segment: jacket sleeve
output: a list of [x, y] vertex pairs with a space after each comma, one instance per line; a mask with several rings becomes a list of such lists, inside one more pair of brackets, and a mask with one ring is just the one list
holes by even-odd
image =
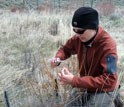
[[76, 54], [75, 46], [76, 44], [75, 36], [74, 36], [68, 40], [65, 45], [62, 46], [58, 51], [55, 57], [58, 57], [62, 60], [64, 60], [70, 57], [71, 55]]
[[73, 85], [73, 87], [88, 88], [92, 88], [105, 89], [110, 88], [110, 87], [114, 89], [117, 83], [117, 74], [116, 70], [117, 66], [116, 68], [117, 62], [117, 58], [116, 47], [115, 45], [113, 49], [113, 47], [109, 48], [108, 49], [102, 57], [101, 61], [100, 62], [100, 66], [102, 67], [102, 71], [99, 71], [103, 73], [102, 74], [98, 76], [94, 77], [92, 76], [88, 76], [80, 77], [74, 76], [73, 81], [72, 87]]

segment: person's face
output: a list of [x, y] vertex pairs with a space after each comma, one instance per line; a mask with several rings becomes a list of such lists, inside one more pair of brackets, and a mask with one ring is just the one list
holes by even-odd
[[97, 30], [85, 29], [74, 27], [73, 27], [73, 31], [75, 32], [77, 37], [83, 42], [87, 42], [88, 41], [95, 35], [96, 31]]

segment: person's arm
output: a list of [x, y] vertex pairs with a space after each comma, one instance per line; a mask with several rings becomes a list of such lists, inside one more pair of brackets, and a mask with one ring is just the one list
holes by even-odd
[[[81, 77], [74, 76], [72, 84], [73, 87], [88, 88], [93, 88], [106, 89], [110, 87], [115, 87], [115, 86], [117, 82], [117, 66], [116, 68], [117, 64], [117, 59], [116, 50], [114, 50], [114, 51], [110, 49], [107, 53], [106, 51], [106, 54], [102, 57], [100, 65], [101, 65], [103, 69], [102, 69], [101, 73], [102, 71], [102, 75], [97, 76], [95, 77], [91, 76], [87, 76]], [[111, 53], [112, 52], [114, 53]]]
[[76, 50], [75, 46], [77, 45], [76, 36], [74, 36], [68, 40], [65, 45], [64, 45], [60, 48], [56, 54], [55, 59], [54, 57], [51, 61], [51, 67], [53, 68], [57, 66], [59, 66], [63, 59], [64, 60], [68, 58], [73, 54], [76, 54]]
[[60, 48], [56, 54], [55, 58], [56, 56], [56, 58], [60, 58], [60, 60], [64, 60], [70, 57], [71, 55], [76, 54], [75, 45], [76, 47], [76, 37], [74, 36], [68, 40], [65, 45], [64, 45]]

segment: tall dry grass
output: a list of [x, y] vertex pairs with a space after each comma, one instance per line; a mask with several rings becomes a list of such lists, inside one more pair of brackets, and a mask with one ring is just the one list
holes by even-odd
[[[5, 101], [3, 92], [6, 90], [8, 94], [9, 99], [11, 107], [34, 107], [45, 106], [43, 107], [50, 106], [55, 106], [59, 105], [62, 106], [69, 100], [69, 96], [74, 92], [70, 86], [60, 85], [59, 81], [57, 81], [57, 73], [61, 71], [62, 67], [65, 66], [72, 72], [77, 75], [78, 67], [76, 56], [74, 56], [63, 63], [58, 67], [51, 70], [49, 61], [53, 57], [60, 46], [65, 43], [67, 39], [73, 35], [71, 24], [71, 20], [73, 12], [68, 13], [66, 12], [55, 13], [43, 12], [32, 11], [19, 13], [12, 13], [8, 11], [5, 11], [0, 14], [0, 54], [0, 97], [0, 106], [5, 107]], [[117, 41], [118, 57], [118, 67], [119, 81], [122, 83], [121, 94], [122, 99], [124, 99], [124, 85], [123, 87], [124, 78], [123, 74], [124, 68], [123, 69], [124, 61], [124, 47], [123, 49], [124, 43], [123, 44], [124, 36], [124, 18], [117, 18], [111, 19], [111, 17], [103, 17], [100, 23], [113, 37]]]

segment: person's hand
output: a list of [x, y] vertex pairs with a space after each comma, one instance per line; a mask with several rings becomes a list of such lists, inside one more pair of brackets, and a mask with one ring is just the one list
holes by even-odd
[[68, 71], [68, 69], [64, 67], [60, 73], [58, 74], [60, 82], [65, 83], [63, 84], [68, 84], [72, 85], [72, 82], [74, 75]]
[[51, 68], [53, 68], [57, 67], [60, 63], [59, 60], [60, 62], [60, 58], [53, 58], [51, 61]]

